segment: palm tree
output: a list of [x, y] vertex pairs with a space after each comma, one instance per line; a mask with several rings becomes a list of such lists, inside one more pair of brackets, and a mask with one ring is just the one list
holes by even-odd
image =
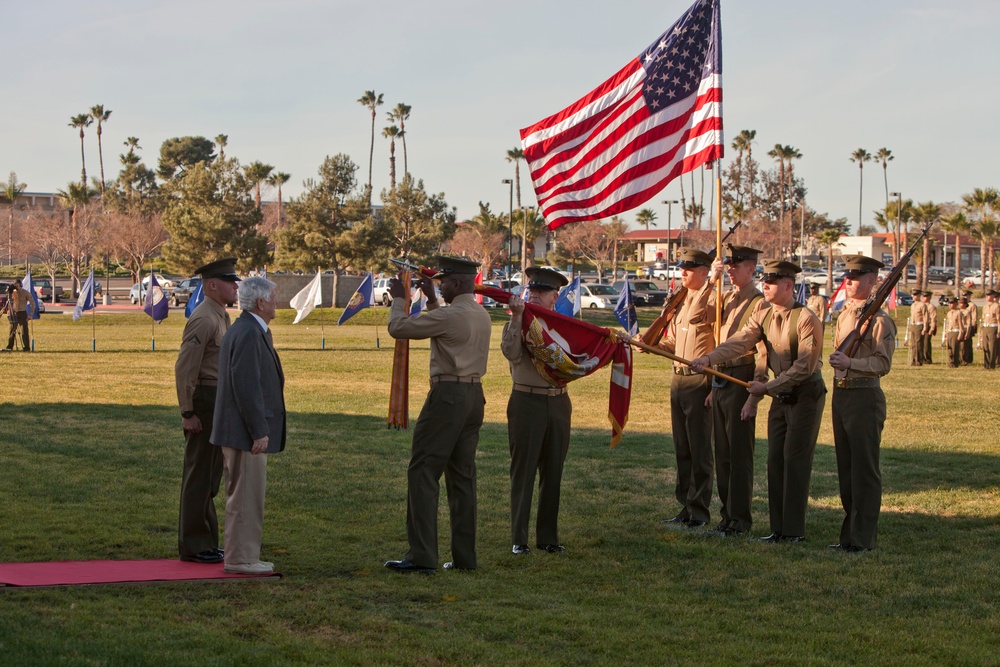
[[369, 207], [371, 206], [372, 188], [372, 171], [374, 148], [376, 113], [377, 107], [383, 105], [383, 94], [378, 94], [373, 90], [367, 90], [364, 95], [356, 101], [363, 106], [370, 109], [372, 126], [371, 129], [371, 142], [369, 168], [369, 177], [367, 187], [367, 200]]
[[[781, 207], [781, 219], [779, 225], [779, 237], [784, 234], [785, 224], [785, 213], [787, 201], [786, 191], [787, 189], [786, 182], [791, 172], [791, 163], [792, 159], [800, 158], [801, 154], [798, 150], [791, 146], [784, 146], [780, 144], [776, 144], [774, 148], [768, 152], [768, 156], [776, 159], [779, 163], [779, 176]], [[791, 237], [791, 232], [790, 228], [791, 222], [789, 217], [789, 240]], [[786, 159], [788, 165], [786, 170]]]
[[827, 246], [828, 261], [827, 274], [827, 294], [833, 294], [833, 249], [834, 245], [840, 245], [841, 230], [834, 228], [827, 228], [814, 235], [817, 242]]
[[[70, 218], [70, 237], [68, 241], [71, 257], [71, 272], [74, 280], [73, 291], [73, 297], [78, 296], [81, 283], [80, 276], [81, 263], [79, 218], [78, 213], [88, 205], [91, 199], [96, 193], [87, 187], [85, 183], [78, 184], [70, 181], [66, 190], [57, 190], [57, 197], [64, 208], [72, 210]], [[53, 303], [55, 303], [56, 296], [53, 291]]]
[[914, 205], [912, 200], [908, 199], [903, 201], [901, 211], [898, 200], [890, 200], [884, 210], [874, 212], [876, 224], [893, 235], [893, 255], [895, 262], [901, 257], [904, 251], [900, 231], [906, 228], [913, 217], [914, 211]]
[[647, 232], [649, 229], [650, 225], [656, 226], [655, 222], [654, 222], [657, 216], [655, 212], [649, 208], [643, 208], [636, 215], [636, 223], [644, 226]]
[[756, 130], [742, 130], [733, 142], [733, 149], [738, 151], [742, 160], [742, 154], [745, 150], [748, 160], [747, 160], [749, 183], [747, 189], [749, 201], [749, 207], [753, 209], [753, 193], [754, 179], [752, 155], [752, 147], [756, 134]]
[[277, 223], [280, 228], [282, 219], [282, 186], [290, 180], [291, 176], [290, 174], [283, 172], [274, 172], [269, 176], [267, 177], [266, 182], [277, 190], [277, 198], [278, 208]]
[[961, 266], [960, 245], [961, 234], [969, 230], [970, 224], [966, 216], [963, 212], [956, 212], [956, 213], [941, 220], [940, 225], [945, 232], [955, 234], [955, 266], [954, 281], [957, 288], [960, 284], [960, 270]]
[[872, 160], [871, 154], [863, 148], [859, 148], [851, 154], [850, 160], [857, 163], [859, 167], [859, 229], [858, 234], [861, 235], [862, 219], [863, 184], [863, 164]]
[[[609, 221], [602, 226], [606, 238], [612, 245], [612, 258], [613, 280], [617, 280], [618, 276], [618, 257], [619, 247], [622, 239], [628, 232], [628, 225], [618, 216], [613, 216]], [[642, 209], [646, 212], [650, 209]]]
[[399, 136], [402, 140], [404, 159], [404, 175], [409, 173], [408, 170], [407, 153], [405, 137], [405, 121], [409, 119], [411, 110], [411, 106], [399, 102], [395, 108], [387, 113], [388, 119], [399, 125]]
[[[917, 204], [912, 210], [912, 221], [922, 228], [931, 223], [937, 223], [940, 218], [941, 211], [940, 206], [931, 201]], [[918, 267], [918, 287], [921, 289], [927, 289], [928, 281], [927, 277], [929, 265], [929, 260], [932, 241], [929, 234], [924, 236], [922, 250]]]
[[255, 161], [244, 167], [244, 173], [248, 181], [253, 184], [254, 192], [255, 205], [259, 212], [261, 208], [261, 183], [266, 181], [274, 169], [273, 165], [268, 165], [259, 161]]
[[888, 148], [882, 147], [877, 150], [873, 157], [873, 161], [881, 163], [883, 170], [884, 183], [886, 202], [888, 206], [889, 192], [887, 182], [887, 165], [888, 161], [892, 161], [894, 157]]
[[395, 140], [401, 133], [400, 128], [395, 125], [391, 125], [383, 129], [382, 136], [390, 139], [390, 189], [395, 191], [396, 183], [395, 152]]
[[980, 242], [980, 252], [981, 264], [980, 269], [984, 278], [988, 262], [986, 255], [990, 235], [995, 233], [995, 220], [994, 216], [1000, 203], [1000, 192], [995, 188], [975, 188], [972, 193], [963, 195], [963, 201], [967, 210], [972, 216], [971, 232]]
[[[794, 185], [793, 160], [802, 158], [802, 153], [797, 149], [789, 145], [782, 146], [781, 154], [787, 162], [787, 169], [786, 169], [788, 185], [785, 189], [789, 190]], [[792, 245], [791, 240], [793, 236], [792, 229], [791, 207], [789, 207], [789, 235], [790, 245]]]
[[543, 235], [547, 230], [544, 218], [539, 215], [536, 208], [529, 207], [514, 212], [513, 225], [513, 230], [522, 240], [522, 270], [531, 263], [534, 258], [534, 244], [537, 238]]
[[214, 143], [219, 146], [218, 156], [218, 160], [220, 163], [224, 161], [224, 150], [228, 144], [228, 135], [224, 134], [220, 134], [215, 137]]
[[[515, 188], [517, 208], [519, 211], [522, 210], [519, 174], [519, 167], [520, 161], [524, 159], [524, 155], [523, 150], [519, 147], [507, 150], [506, 161], [515, 163]], [[526, 253], [524, 251], [526, 239], [522, 237], [521, 242], [521, 269], [523, 273], [527, 265], [525, 261], [525, 257]]]
[[99, 151], [99, 158], [101, 181], [101, 195], [103, 199], [105, 191], [105, 178], [103, 164], [102, 141], [102, 124], [108, 120], [112, 112], [111, 110], [105, 110], [103, 105], [94, 105], [90, 111], [90, 116], [97, 124], [96, 132], [97, 136]]
[[70, 127], [79, 128], [79, 133], [81, 145], [81, 158], [82, 162], [81, 183], [86, 190], [86, 172], [84, 146], [84, 128], [88, 127], [92, 122], [92, 117], [88, 114], [79, 114], [72, 117], [69, 125]]
[[19, 183], [15, 172], [11, 171], [7, 182], [0, 192], [10, 203], [8, 230], [8, 265], [12, 265], [12, 232], [14, 221], [14, 211], [16, 207], [16, 200], [27, 188], [26, 183]]

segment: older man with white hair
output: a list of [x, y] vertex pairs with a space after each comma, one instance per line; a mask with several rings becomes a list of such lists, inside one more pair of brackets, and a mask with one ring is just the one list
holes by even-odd
[[275, 316], [276, 306], [275, 284], [261, 277], [251, 277], [241, 283], [238, 293], [241, 315], [226, 333], [221, 347], [218, 390], [214, 415], [211, 443], [222, 448], [226, 480], [225, 569], [226, 573], [265, 574], [273, 572], [273, 564], [260, 559], [263, 523], [267, 454], [284, 450], [286, 435], [286, 416], [283, 394], [284, 376], [278, 355], [274, 348], [269, 324]]

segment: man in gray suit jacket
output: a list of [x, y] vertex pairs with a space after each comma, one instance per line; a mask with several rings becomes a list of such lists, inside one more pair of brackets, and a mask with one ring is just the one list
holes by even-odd
[[210, 442], [222, 448], [226, 481], [225, 573], [266, 574], [273, 571], [273, 564], [260, 559], [266, 479], [266, 454], [281, 452], [285, 448], [286, 426], [283, 393], [284, 377], [268, 326], [275, 316], [276, 305], [275, 284], [263, 278], [253, 277], [242, 282], [238, 292], [241, 315], [227, 331], [221, 346], [218, 388]]

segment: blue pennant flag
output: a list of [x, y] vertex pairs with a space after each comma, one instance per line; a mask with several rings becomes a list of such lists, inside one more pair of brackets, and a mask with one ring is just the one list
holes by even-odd
[[167, 297], [158, 283], [154, 274], [150, 274], [150, 282], [147, 288], [143, 310], [147, 314], [153, 318], [154, 322], [159, 323], [163, 321], [168, 316], [169, 308]]
[[581, 312], [580, 293], [580, 279], [578, 275], [575, 279], [561, 290], [554, 306], [555, 311], [570, 317], [576, 317]]
[[31, 298], [27, 306], [27, 314], [29, 319], [39, 319], [41, 310], [40, 301], [38, 294], [34, 286], [29, 268], [22, 282], [23, 288], [29, 293]]
[[639, 330], [637, 320], [637, 316], [634, 304], [629, 281], [625, 280], [623, 289], [616, 304], [614, 312], [618, 320], [626, 331], [632, 336], [637, 336]]
[[197, 285], [195, 289], [191, 294], [185, 307], [185, 317], [189, 319], [194, 310], [204, 299], [203, 285], [204, 281], [202, 279]]
[[796, 301], [800, 304], [805, 305], [807, 301], [808, 297], [808, 286], [804, 279], [799, 285], [796, 297]]
[[338, 321], [338, 326], [341, 325], [360, 311], [371, 306], [373, 302], [373, 277], [370, 272], [359, 286], [357, 290], [352, 296], [350, 301]]
[[74, 322], [79, 320], [85, 311], [96, 309], [96, 304], [94, 294], [94, 273], [92, 269], [91, 272], [81, 288], [77, 303], [74, 309], [72, 319]]

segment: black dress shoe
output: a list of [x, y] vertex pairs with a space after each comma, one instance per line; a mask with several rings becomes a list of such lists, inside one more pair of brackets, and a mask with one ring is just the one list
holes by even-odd
[[721, 533], [723, 537], [736, 537], [744, 535], [746, 531], [742, 530], [730, 525]]
[[870, 551], [873, 549], [870, 549], [856, 545], [851, 545], [849, 546], [843, 547], [843, 551], [850, 553], [857, 553]]
[[209, 549], [194, 555], [187, 555], [181, 554], [179, 557], [181, 561], [198, 563], [203, 564], [214, 564], [223, 562], [224, 558], [224, 552], [220, 549]]
[[772, 544], [781, 541], [782, 537], [781, 533], [773, 533], [766, 537], [756, 539], [759, 542], [766, 543], [770, 543]]
[[417, 565], [408, 560], [404, 559], [403, 560], [391, 561], [387, 561], [384, 566], [389, 569], [402, 573], [409, 573], [432, 574], [435, 572], [435, 568], [430, 568]]
[[537, 548], [544, 551], [548, 553], [560, 553], [565, 551], [565, 547], [561, 545], [545, 544], [537, 544]]
[[843, 545], [840, 543], [835, 544], [827, 545], [826, 549], [837, 550], [846, 550], [850, 549], [850, 545]]
[[520, 555], [527, 554], [531, 551], [528, 545], [521, 545], [515, 544], [512, 548], [512, 553], [516, 555]]
[[725, 535], [728, 529], [730, 524], [726, 521], [722, 521], [715, 527], [714, 531], [719, 533]]
[[450, 561], [444, 563], [442, 567], [444, 570], [465, 571], [472, 571], [476, 568], [467, 568], [457, 567], [454, 562]]
[[690, 518], [683, 514], [679, 514], [669, 519], [663, 519], [660, 523], [667, 524], [671, 524], [686, 525]]
[[805, 536], [788, 536], [782, 535], [779, 541], [783, 543], [799, 543], [807, 541]]
[[694, 519], [689, 519], [685, 525], [689, 528], [693, 529], [696, 528], [700, 528], [706, 525], [707, 523], [706, 521]]

